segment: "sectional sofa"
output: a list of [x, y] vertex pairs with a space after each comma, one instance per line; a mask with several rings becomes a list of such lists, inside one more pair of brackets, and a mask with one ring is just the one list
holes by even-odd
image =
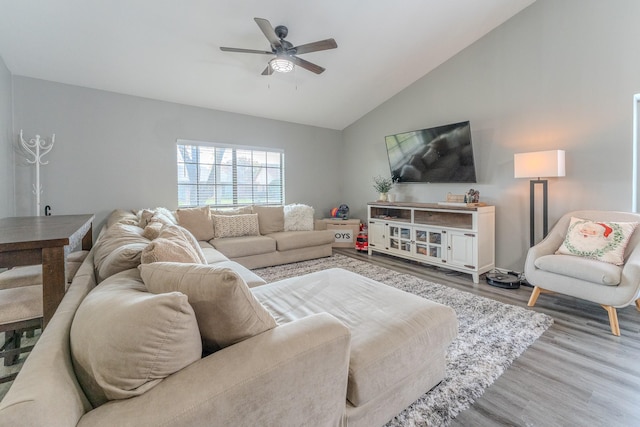
[[[267, 284], [250, 269], [224, 255], [217, 240], [200, 241], [184, 226], [162, 222], [159, 211], [136, 216], [124, 211], [114, 211], [76, 274], [64, 298], [0, 406], [0, 420], [7, 425], [36, 426], [203, 426], [381, 426], [444, 378], [446, 349], [457, 334], [457, 319], [452, 309], [341, 269], [332, 269]], [[135, 243], [135, 235], [150, 240]], [[182, 225], [190, 225], [182, 215]]]

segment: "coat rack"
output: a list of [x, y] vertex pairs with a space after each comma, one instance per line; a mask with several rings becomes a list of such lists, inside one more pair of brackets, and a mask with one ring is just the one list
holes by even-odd
[[23, 130], [20, 130], [20, 139], [21, 145], [25, 152], [26, 161], [30, 164], [35, 164], [36, 168], [36, 181], [33, 185], [33, 192], [36, 197], [36, 216], [40, 216], [40, 196], [42, 192], [42, 186], [40, 183], [40, 165], [45, 165], [49, 163], [48, 161], [43, 161], [42, 158], [52, 150], [55, 140], [55, 134], [52, 135], [51, 142], [47, 144], [46, 140], [37, 135], [34, 139], [30, 139], [28, 142], [23, 139]]

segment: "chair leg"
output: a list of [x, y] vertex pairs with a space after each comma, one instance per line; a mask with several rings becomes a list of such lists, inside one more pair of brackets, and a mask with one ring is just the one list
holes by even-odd
[[616, 336], [620, 336], [620, 330], [618, 321], [617, 312], [616, 308], [608, 305], [602, 305], [603, 308], [608, 312], [611, 330], [612, 334]]
[[535, 286], [533, 290], [527, 305], [532, 308], [535, 304], [542, 290], [540, 287], [536, 286]]
[[15, 353], [10, 350], [20, 349], [22, 331], [5, 331], [5, 344], [4, 349], [7, 353], [4, 358], [4, 366], [10, 366], [14, 365], [19, 357], [19, 352]]
[[640, 312], [640, 299], [637, 299], [635, 302], [635, 303], [637, 310], [639, 310]]

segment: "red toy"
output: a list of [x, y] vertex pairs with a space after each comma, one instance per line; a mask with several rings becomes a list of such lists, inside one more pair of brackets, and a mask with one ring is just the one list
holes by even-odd
[[368, 231], [365, 225], [366, 224], [360, 224], [360, 230], [358, 235], [357, 235], [355, 247], [357, 251], [368, 251]]

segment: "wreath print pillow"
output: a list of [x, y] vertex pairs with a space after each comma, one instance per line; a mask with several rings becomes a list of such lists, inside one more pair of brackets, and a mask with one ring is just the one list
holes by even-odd
[[624, 264], [624, 255], [625, 249], [638, 223], [632, 222], [610, 222], [606, 221], [600, 222], [572, 217], [564, 242], [557, 251], [556, 254], [562, 254], [579, 256], [619, 265]]

